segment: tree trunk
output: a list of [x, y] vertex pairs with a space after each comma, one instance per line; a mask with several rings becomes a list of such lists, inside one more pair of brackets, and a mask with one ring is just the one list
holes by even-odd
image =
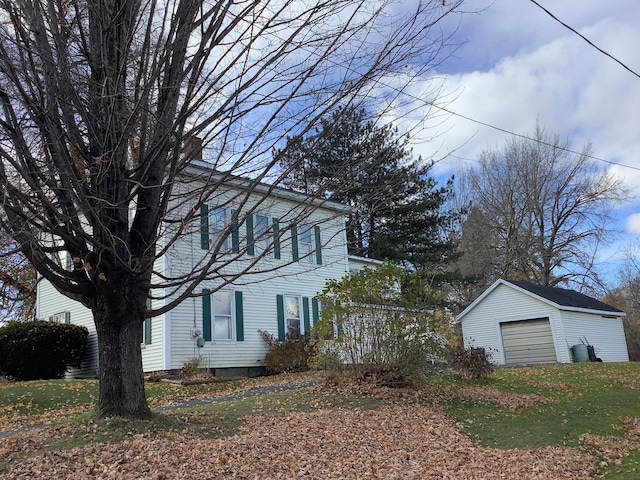
[[93, 312], [98, 338], [99, 370], [99, 395], [97, 408], [99, 417], [117, 416], [143, 418], [152, 416], [145, 397], [141, 350], [145, 297], [140, 304], [130, 290], [122, 296], [112, 295], [100, 301]]

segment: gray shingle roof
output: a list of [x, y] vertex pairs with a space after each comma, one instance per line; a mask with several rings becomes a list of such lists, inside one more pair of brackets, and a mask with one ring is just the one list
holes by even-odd
[[620, 310], [612, 306], [602, 302], [596, 299], [572, 290], [555, 287], [542, 286], [523, 281], [505, 280], [507, 282], [530, 292], [538, 296], [546, 299], [558, 305], [563, 306], [610, 312], [621, 312]]

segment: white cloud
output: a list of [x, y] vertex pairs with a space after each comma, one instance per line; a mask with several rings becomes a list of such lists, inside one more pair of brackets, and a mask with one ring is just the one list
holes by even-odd
[[[518, 134], [530, 134], [538, 121], [549, 132], [571, 139], [574, 149], [579, 150], [588, 142], [592, 143], [594, 156], [618, 163], [635, 167], [640, 156], [640, 108], [640, 80], [607, 57], [589, 47], [575, 35], [568, 34], [548, 43], [503, 59], [488, 71], [475, 71], [448, 76], [444, 88], [450, 92], [460, 92], [458, 97], [447, 109], [487, 124]], [[510, 134], [454, 115], [438, 128], [442, 134], [434, 141], [416, 146], [416, 152], [428, 157], [439, 146], [455, 152], [455, 156], [474, 160], [483, 149], [501, 147]], [[640, 31], [605, 19], [585, 31], [608, 50], [629, 58], [632, 47], [640, 43]], [[640, 171], [615, 166], [616, 173], [622, 177], [630, 188], [640, 194]], [[461, 160], [453, 158], [441, 163], [438, 168], [441, 174], [457, 170]]]
[[626, 228], [627, 232], [640, 236], [640, 213], [636, 213], [627, 217], [626, 222]]

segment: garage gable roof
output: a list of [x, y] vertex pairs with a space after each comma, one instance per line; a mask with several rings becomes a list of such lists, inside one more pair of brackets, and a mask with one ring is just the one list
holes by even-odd
[[625, 316], [625, 313], [614, 307], [596, 299], [572, 290], [538, 285], [528, 282], [511, 280], [499, 279], [484, 292], [457, 316], [456, 321], [461, 321], [463, 317], [500, 285], [504, 285], [536, 298], [561, 310], [570, 310], [620, 316]]
[[572, 290], [555, 287], [542, 286], [522, 281], [507, 280], [507, 282], [526, 290], [561, 307], [570, 307], [607, 312], [623, 313], [618, 309], [591, 297]]

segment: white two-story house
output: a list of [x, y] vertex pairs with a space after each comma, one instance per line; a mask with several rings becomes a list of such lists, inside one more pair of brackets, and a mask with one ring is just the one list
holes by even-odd
[[[360, 268], [368, 261], [347, 256], [344, 218], [348, 208], [339, 204], [235, 177], [223, 178], [203, 165], [194, 167], [174, 191], [177, 200], [195, 186], [214, 181], [219, 182], [212, 199], [203, 204], [188, 228], [181, 225], [183, 231], [176, 242], [158, 245], [165, 251], [156, 261], [155, 278], [162, 279], [181, 277], [216, 255], [212, 269], [215, 273], [199, 284], [194, 293], [168, 312], [145, 321], [142, 351], [144, 372], [175, 371], [197, 358], [201, 368], [208, 368], [215, 374], [240, 374], [257, 375], [262, 372], [267, 348], [259, 331], [266, 331], [281, 339], [288, 333], [307, 333], [320, 316], [320, 306], [316, 298], [328, 279], [338, 279], [354, 268]], [[45, 280], [38, 285], [37, 318], [85, 325], [90, 331], [89, 353], [81, 373], [90, 376], [98, 369], [97, 340], [90, 310], [60, 294]], [[151, 288], [150, 307], [156, 311], [181, 293], [180, 287]], [[190, 206], [176, 202], [169, 210], [173, 218], [179, 218]]]

